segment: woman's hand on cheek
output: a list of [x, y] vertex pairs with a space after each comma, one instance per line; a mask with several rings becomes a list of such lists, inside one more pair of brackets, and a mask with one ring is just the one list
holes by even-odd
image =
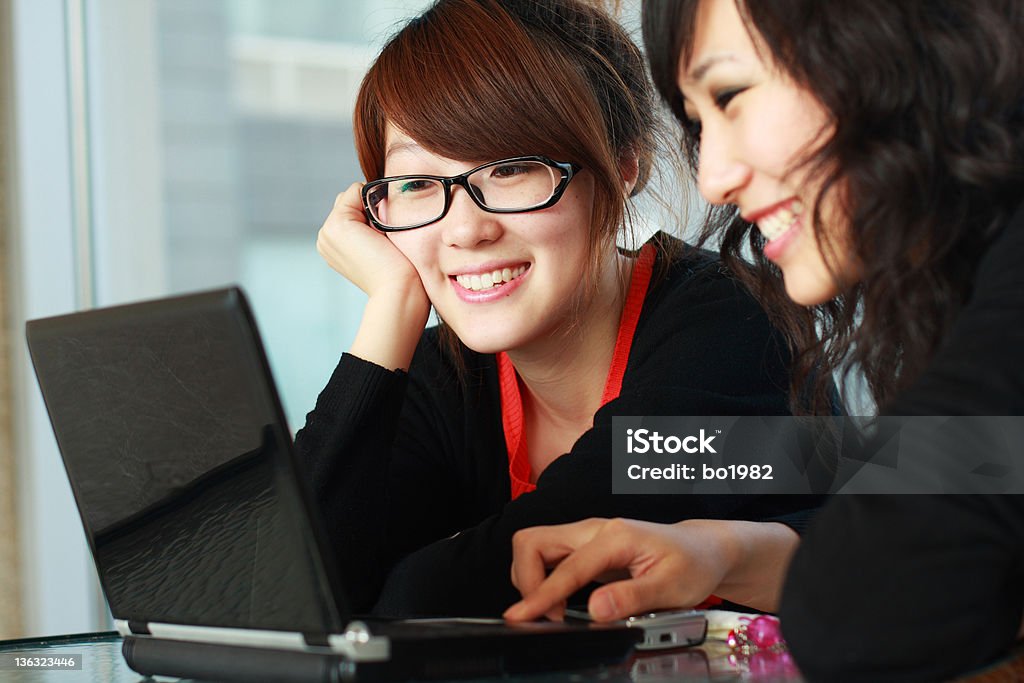
[[367, 223], [361, 201], [361, 183], [355, 183], [336, 198], [333, 209], [318, 233], [317, 250], [329, 265], [366, 293], [369, 297], [350, 354], [392, 370], [400, 369], [407, 370], [429, 314], [430, 303], [420, 278], [414, 266], [386, 235], [374, 229]]
[[333, 208], [320, 229], [317, 240], [317, 250], [329, 266], [345, 277], [372, 298], [384, 294], [398, 294], [426, 298], [421, 281], [413, 265], [385, 234], [378, 231], [369, 225], [365, 216], [360, 194], [363, 183], [353, 183], [346, 191], [336, 197]]

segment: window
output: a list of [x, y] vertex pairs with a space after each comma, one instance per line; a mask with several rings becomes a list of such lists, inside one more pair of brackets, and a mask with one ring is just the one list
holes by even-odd
[[[240, 282], [249, 292], [292, 427], [298, 427], [352, 336], [362, 304], [362, 295], [322, 263], [314, 249], [316, 232], [338, 192], [360, 177], [351, 144], [350, 103], [367, 62], [397, 24], [426, 5], [426, 0], [298, 0], [286, 4], [271, 0], [11, 0], [10, 89], [13, 229], [9, 251], [13, 329], [21, 329], [25, 319]], [[106, 629], [109, 622], [64, 472], [20, 334], [12, 340], [13, 417], [17, 456], [17, 520], [24, 636]]]

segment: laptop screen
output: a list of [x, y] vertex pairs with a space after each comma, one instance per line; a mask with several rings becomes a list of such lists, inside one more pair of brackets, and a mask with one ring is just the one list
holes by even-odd
[[223, 291], [85, 312], [28, 323], [29, 344], [36, 371], [107, 599], [115, 618], [135, 621], [312, 632], [337, 631], [338, 617], [291, 461], [290, 441], [254, 325], [239, 290]]

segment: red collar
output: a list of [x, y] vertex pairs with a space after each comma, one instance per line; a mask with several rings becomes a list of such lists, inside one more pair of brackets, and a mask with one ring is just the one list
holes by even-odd
[[[512, 499], [535, 489], [536, 485], [531, 482], [532, 475], [526, 441], [523, 437], [524, 419], [522, 404], [515, 368], [505, 352], [497, 354], [501, 400], [502, 422], [509, 462]], [[629, 289], [621, 316], [612, 360], [601, 401], [602, 406], [619, 396], [634, 335], [652, 275], [655, 253], [653, 245], [647, 243], [641, 250], [634, 266]]]

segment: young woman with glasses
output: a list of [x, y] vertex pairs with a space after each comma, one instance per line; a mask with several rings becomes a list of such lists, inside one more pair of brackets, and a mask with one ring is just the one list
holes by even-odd
[[[1024, 416], [1024, 8], [1018, 0], [968, 0], [821, 2], [817, 0], [666, 0], [644, 4], [644, 28], [655, 84], [685, 128], [685, 142], [700, 191], [715, 207], [708, 231], [722, 232], [724, 260], [749, 279], [797, 339], [798, 385], [808, 386], [808, 366], [832, 370], [854, 367], [863, 373], [883, 416]], [[800, 666], [812, 681], [944, 680], [1004, 655], [1020, 635], [1024, 608], [1024, 501], [1020, 495], [838, 496], [825, 507], [794, 557], [783, 594], [781, 627]], [[644, 609], [692, 604], [681, 569], [695, 553], [681, 527], [590, 520], [564, 527], [530, 530], [518, 537], [514, 571], [527, 599], [509, 614], [524, 619], [550, 610], [579, 584], [611, 569], [630, 568], [633, 579], [610, 584], [592, 595], [605, 619]], [[985, 457], [977, 441], [960, 439], [928, 443], [936, 463]], [[753, 267], [742, 268], [739, 252], [747, 244], [755, 246]], [[546, 580], [544, 568], [563, 561]], [[1019, 463], [1020, 443], [1010, 447]]]
[[[357, 595], [355, 609], [392, 613], [499, 614], [518, 597], [509, 577], [512, 534], [520, 528], [602, 515], [626, 515], [654, 520], [688, 518], [707, 551], [704, 594], [771, 607], [778, 596], [747, 585], [745, 592], [720, 591], [718, 579], [730, 566], [760, 562], [759, 586], [786, 563], [813, 497], [611, 495], [612, 415], [786, 414], [788, 359], [783, 341], [749, 294], [706, 253], [690, 250], [662, 232], [633, 254], [615, 247], [635, 196], [648, 180], [655, 148], [655, 110], [641, 55], [625, 33], [601, 10], [578, 0], [440, 0], [390, 40], [363, 80], [354, 115], [356, 146], [368, 184], [355, 184], [338, 198], [319, 235], [318, 248], [328, 263], [369, 295], [357, 335], [295, 440], [311, 468], [313, 485], [345, 578]], [[431, 305], [444, 324], [423, 331]]]

